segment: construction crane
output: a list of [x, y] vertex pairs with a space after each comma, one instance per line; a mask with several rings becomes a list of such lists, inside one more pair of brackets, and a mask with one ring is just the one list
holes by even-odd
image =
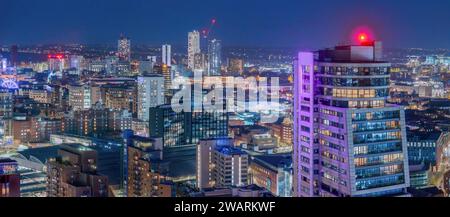
[[212, 32], [217, 22], [218, 21], [214, 18], [212, 19], [211, 20], [209, 27], [202, 30], [202, 34], [203, 38], [208, 39], [209, 36]]

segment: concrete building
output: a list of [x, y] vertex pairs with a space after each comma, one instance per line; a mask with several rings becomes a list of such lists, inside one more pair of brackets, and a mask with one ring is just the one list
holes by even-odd
[[266, 189], [276, 196], [285, 197], [292, 197], [292, 160], [291, 156], [281, 155], [262, 155], [252, 157], [250, 161], [250, 167], [249, 171], [250, 175], [250, 182]]
[[159, 169], [158, 161], [162, 159], [162, 144], [161, 139], [147, 138], [135, 136], [129, 136], [127, 139], [127, 197], [172, 197], [172, 184], [167, 183], [164, 176]]
[[226, 138], [218, 138], [216, 139], [205, 139], [200, 141], [197, 146], [197, 187], [201, 189], [210, 188], [223, 188], [235, 186], [244, 186], [248, 184], [248, 155], [239, 149], [233, 147], [233, 143], [232, 139]]
[[100, 86], [94, 85], [70, 85], [68, 86], [69, 96], [69, 106], [71, 106], [73, 111], [74, 110], [82, 110], [91, 108], [94, 105], [101, 100]]
[[149, 109], [160, 105], [164, 104], [165, 98], [164, 77], [159, 75], [148, 75], [143, 77], [138, 77], [138, 89], [137, 100], [138, 104], [137, 107], [138, 119], [145, 121], [149, 121]]
[[194, 31], [188, 33], [188, 69], [194, 69], [195, 57], [196, 54], [201, 53], [200, 46], [200, 34], [199, 32], [194, 30]]
[[58, 157], [49, 159], [47, 163], [47, 193], [48, 197], [108, 197], [108, 178], [97, 173], [97, 152], [94, 150], [79, 144], [64, 144], [58, 152]]

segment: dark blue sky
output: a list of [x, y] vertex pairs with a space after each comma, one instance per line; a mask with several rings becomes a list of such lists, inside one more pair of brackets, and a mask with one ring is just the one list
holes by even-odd
[[264, 46], [289, 46], [311, 48], [328, 46], [350, 39], [352, 30], [359, 26], [369, 26], [379, 39], [383, 40], [388, 47], [399, 47], [450, 48], [450, 1], [443, 0], [241, 0], [0, 0], [0, 44], [73, 43], [114, 43], [122, 32], [131, 37], [133, 43], [156, 45], [167, 43], [185, 45], [188, 31], [208, 26], [210, 18], [216, 17], [218, 21], [216, 35], [223, 40], [224, 45]]

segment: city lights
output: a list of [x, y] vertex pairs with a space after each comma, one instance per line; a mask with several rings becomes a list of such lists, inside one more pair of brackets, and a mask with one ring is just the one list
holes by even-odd
[[[26, 210], [24, 204], [36, 214], [59, 214], [80, 210], [83, 214], [74, 216], [95, 215], [83, 208], [93, 207], [102, 212], [117, 209], [132, 216], [136, 210], [157, 216], [157, 210], [170, 215], [198, 216], [209, 215], [264, 216], [286, 211], [303, 216], [310, 207], [315, 214], [328, 216], [351, 213], [363, 216], [379, 210], [383, 216], [399, 209], [401, 216], [408, 216], [403, 211], [417, 208], [431, 213], [445, 207], [433, 202], [431, 207], [422, 199], [416, 207], [413, 199], [401, 200], [408, 205], [395, 205], [398, 197], [450, 197], [450, 30], [448, 25], [450, 1], [429, 0], [421, 3], [413, 1], [332, 1], [181, 1], [70, 0], [62, 1], [41, 0], [32, 3], [16, 0], [0, 4], [0, 110], [0, 203], [2, 216], [13, 217]], [[48, 209], [34, 201], [21, 204], [19, 209], [10, 208], [8, 197], [52, 197], [52, 201], [41, 199]], [[62, 197], [121, 197], [127, 199], [91, 201], [55, 199]], [[359, 197], [390, 197], [389, 202], [368, 199], [368, 206], [350, 204]], [[327, 201], [324, 197], [351, 198]], [[6, 209], [17, 213], [13, 215], [5, 214]], [[318, 209], [309, 204], [319, 203]], [[57, 205], [60, 201], [70, 207]], [[126, 203], [134, 204], [129, 210]]]

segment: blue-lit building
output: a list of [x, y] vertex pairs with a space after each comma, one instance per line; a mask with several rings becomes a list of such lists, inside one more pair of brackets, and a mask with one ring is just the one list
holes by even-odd
[[419, 165], [423, 163], [427, 168], [431, 165], [436, 165], [436, 144], [438, 140], [441, 135], [440, 131], [423, 132], [416, 130], [407, 130], [408, 152], [408, 159], [410, 165]]
[[350, 197], [393, 196], [407, 195], [407, 189], [410, 185], [404, 107], [387, 103], [389, 95], [389, 80], [391, 63], [382, 60], [382, 46], [381, 42], [367, 40], [365, 35], [361, 44], [335, 47], [314, 52], [300, 52], [295, 62], [294, 83], [294, 152], [293, 156], [294, 170], [294, 196], [305, 197], [323, 196], [328, 197]]
[[186, 122], [187, 121], [185, 112], [177, 112], [173, 111], [171, 105], [162, 105], [149, 109], [149, 133], [150, 137], [162, 138], [164, 147], [180, 147], [184, 146], [188, 144], [187, 134], [186, 131], [188, 131], [190, 127]]
[[219, 111], [219, 112], [194, 111], [188, 112], [175, 112], [170, 105], [162, 105], [154, 108], [150, 108], [149, 129], [150, 133], [150, 137], [155, 137], [162, 138], [164, 147], [168, 147], [173, 148], [187, 146], [195, 144], [201, 139], [227, 137], [228, 135], [228, 113]]
[[208, 64], [209, 62], [208, 69], [208, 75], [211, 76], [220, 76], [221, 74], [221, 63], [222, 58], [221, 51], [222, 47], [221, 45], [221, 41], [216, 39], [213, 39], [208, 42]]

